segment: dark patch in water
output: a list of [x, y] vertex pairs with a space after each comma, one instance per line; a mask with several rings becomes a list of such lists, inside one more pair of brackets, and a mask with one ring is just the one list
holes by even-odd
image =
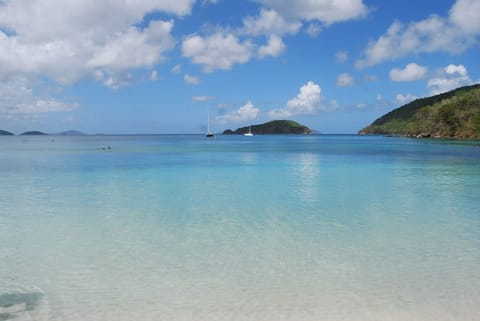
[[19, 312], [33, 311], [38, 304], [41, 299], [43, 298], [44, 294], [37, 292], [25, 293], [19, 292], [15, 293], [6, 293], [0, 294], [0, 308], [5, 309], [9, 308], [16, 305], [25, 304], [25, 308], [23, 308], [17, 311], [8, 312], [4, 313], [0, 313], [0, 321], [4, 321], [15, 318], [15, 314]]
[[0, 321], [4, 321], [9, 320], [12, 315], [13, 314], [7, 313], [0, 313]]

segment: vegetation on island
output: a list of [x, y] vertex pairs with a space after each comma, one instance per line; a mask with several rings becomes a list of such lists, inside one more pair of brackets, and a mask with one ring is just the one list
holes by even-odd
[[84, 133], [79, 131], [73, 130], [66, 130], [68, 131], [64, 131], [57, 134], [57, 135], [64, 136], [80, 136], [87, 135]]
[[25, 136], [23, 135], [48, 135], [48, 134], [38, 131], [28, 131], [26, 132], [25, 132], [19, 135]]
[[262, 124], [254, 125], [250, 126], [242, 127], [235, 130], [228, 129], [223, 132], [223, 134], [243, 134], [247, 133], [251, 129], [252, 134], [311, 134], [312, 130], [306, 126], [291, 120], [275, 120]]
[[388, 113], [374, 121], [371, 125], [361, 130], [359, 134], [372, 134], [395, 135], [422, 137], [432, 137], [471, 138], [480, 139], [480, 84], [477, 85], [462, 87], [448, 92], [433, 96], [416, 100], [400, 107]]
[[3, 130], [0, 130], [0, 135], [15, 135], [13, 133]]

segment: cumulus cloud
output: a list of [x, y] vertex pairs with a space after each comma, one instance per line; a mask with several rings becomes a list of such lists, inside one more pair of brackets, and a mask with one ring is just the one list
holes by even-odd
[[[303, 24], [298, 21], [288, 21], [274, 10], [270, 9], [262, 8], [258, 16], [248, 16], [243, 19], [243, 26], [237, 29], [226, 27], [219, 27], [213, 28], [213, 32], [204, 36], [196, 34], [191, 35], [185, 38], [182, 43], [182, 52], [183, 56], [189, 58], [193, 63], [202, 65], [205, 72], [212, 72], [216, 70], [229, 70], [236, 64], [242, 64], [246, 63], [255, 57], [261, 59], [269, 56], [274, 57], [278, 56], [283, 53], [286, 47], [281, 36], [297, 34]], [[267, 36], [267, 43], [263, 45], [254, 44], [259, 36]]]
[[391, 69], [389, 74], [392, 81], [397, 82], [405, 82], [418, 80], [424, 78], [428, 70], [428, 67], [421, 66], [415, 63], [408, 63], [404, 69], [395, 68]]
[[335, 54], [335, 56], [337, 61], [343, 63], [347, 61], [349, 56], [349, 53], [346, 51], [340, 51]]
[[397, 94], [396, 97], [396, 102], [401, 105], [403, 105], [415, 100], [419, 97], [416, 96], [411, 94]]
[[233, 123], [248, 122], [254, 120], [261, 111], [257, 108], [249, 101], [243, 106], [236, 110], [226, 114], [216, 117], [217, 122], [222, 123]]
[[285, 108], [271, 110], [268, 114], [270, 118], [287, 118], [291, 117], [295, 115], [306, 114], [314, 114], [322, 110], [324, 111], [328, 109], [321, 104], [322, 99], [321, 90], [320, 86], [311, 81], [306, 82], [308, 83], [301, 87], [299, 92], [296, 97], [289, 100]]
[[198, 77], [192, 76], [188, 74], [185, 74], [184, 77], [184, 81], [189, 84], [194, 85], [198, 85], [200, 83], [200, 79]]
[[183, 56], [191, 59], [193, 63], [203, 65], [204, 72], [212, 72], [217, 69], [229, 70], [234, 64], [242, 64], [248, 62], [252, 55], [253, 46], [250, 41], [241, 42], [234, 34], [219, 32], [206, 37], [202, 37], [197, 35], [192, 35], [186, 38], [182, 44], [182, 50]]
[[322, 26], [318, 23], [309, 23], [305, 31], [306, 33], [307, 34], [312, 37], [317, 37], [320, 33], [322, 30]]
[[20, 76], [0, 80], [0, 117], [5, 118], [17, 118], [27, 114], [39, 114], [51, 112], [68, 112], [79, 108], [79, 104], [76, 102], [67, 102], [56, 99], [52, 97], [48, 94], [48, 90], [42, 90], [42, 92], [38, 93], [35, 88], [38, 87], [28, 78]]
[[258, 56], [259, 58], [263, 58], [267, 56], [270, 56], [275, 57], [281, 54], [285, 49], [285, 45], [280, 37], [276, 35], [272, 35], [268, 38], [268, 42], [266, 45], [259, 47], [258, 52]]
[[[319, 0], [315, 1], [305, 0], [296, 1], [278, 0], [255, 0], [262, 5], [258, 16], [246, 16], [241, 27], [237, 28], [216, 26], [209, 28], [205, 35], [194, 34], [185, 38], [182, 43], [182, 52], [183, 56], [190, 59], [192, 63], [202, 65], [205, 72], [212, 72], [219, 69], [226, 70], [230, 69], [236, 64], [243, 64], [255, 57], [260, 59], [270, 56], [275, 57], [280, 55], [287, 48], [281, 37], [297, 34], [301, 29], [304, 22], [309, 24], [304, 32], [312, 36], [317, 36], [323, 27], [334, 23], [358, 18], [366, 16], [368, 8], [363, 4], [363, 0]], [[266, 36], [268, 40], [267, 45], [258, 45], [257, 40], [258, 36]]]
[[462, 52], [477, 43], [477, 38], [480, 33], [480, 24], [477, 13], [480, 9], [480, 2], [473, 0], [457, 0], [450, 10], [448, 17], [443, 17], [436, 15], [432, 15], [426, 19], [410, 23], [406, 25], [398, 21], [393, 22], [386, 32], [375, 41], [370, 42], [367, 46], [364, 52], [363, 57], [356, 62], [356, 66], [359, 68], [369, 67], [385, 61], [400, 58], [412, 54], [439, 52], [445, 52], [453, 54]]
[[346, 73], [342, 73], [337, 77], [336, 84], [339, 87], [343, 87], [352, 86], [354, 85], [354, 81], [352, 76], [350, 74]]
[[112, 89], [118, 89], [129, 85], [133, 82], [134, 78], [132, 74], [127, 72], [121, 72], [123, 73], [112, 74], [103, 81], [103, 84], [108, 87]]
[[239, 30], [239, 33], [244, 34], [255, 36], [275, 34], [281, 36], [287, 34], [295, 34], [298, 32], [302, 25], [299, 21], [287, 21], [274, 10], [262, 8], [258, 17], [249, 16], [243, 19], [243, 28]]
[[464, 77], [468, 76], [468, 74], [467, 69], [463, 66], [465, 65], [459, 65], [449, 64], [444, 70], [447, 75], [456, 75], [456, 74], [462, 77]]
[[164, 5], [158, 1], [149, 4], [148, 1], [137, 1], [137, 5], [127, 5], [128, 2], [111, 1], [111, 7], [105, 5], [110, 1], [101, 2], [85, 1], [76, 2], [68, 1], [55, 1], [56, 10], [51, 10], [53, 0], [38, 0], [28, 2], [20, 1], [8, 1], [3, 4], [0, 13], [0, 25], [13, 32], [8, 35], [0, 31], [0, 49], [2, 56], [0, 67], [3, 73], [20, 73], [32, 76], [46, 76], [55, 81], [64, 84], [69, 84], [92, 74], [98, 69], [111, 72], [149, 66], [162, 61], [164, 52], [173, 48], [174, 42], [170, 34], [173, 27], [173, 21], [152, 21], [144, 30], [131, 26], [142, 20], [145, 13], [151, 10], [164, 8], [182, 13], [187, 7]]
[[464, 32], [472, 34], [480, 34], [480, 20], [478, 14], [480, 11], [480, 2], [476, 0], [457, 0], [450, 10], [450, 19], [464, 31]]
[[[152, 20], [146, 27], [134, 27], [143, 21], [145, 15], [150, 12], [159, 11], [182, 16], [190, 13], [195, 0], [180, 0], [176, 1], [154, 0], [120, 1], [113, 0], [97, 1], [82, 1], [42, 0], [20, 1], [7, 0], [1, 1], [0, 20], [0, 75], [5, 83], [19, 76], [30, 79], [32, 85], [36, 85], [35, 79], [42, 79], [62, 85], [70, 85], [86, 77], [91, 77], [109, 87], [117, 88], [129, 83], [132, 70], [138, 68], [148, 68], [163, 61], [165, 52], [173, 48], [174, 42], [171, 32], [173, 25], [173, 21]], [[53, 110], [54, 104], [39, 104], [36, 108]]]
[[174, 47], [174, 41], [170, 34], [173, 27], [173, 21], [152, 21], [148, 27], [141, 31], [135, 27], [131, 27], [122, 33], [118, 33], [109, 39], [102, 45], [94, 48], [91, 58], [86, 61], [86, 66], [96, 69], [104, 69], [108, 72], [120, 71], [142, 67], [151, 66], [164, 60], [161, 53]]
[[462, 65], [457, 65], [451, 64], [437, 72], [437, 76], [429, 80], [427, 85], [430, 90], [432, 94], [436, 94], [448, 91], [459, 87], [473, 84], [473, 82], [469, 76], [466, 68]]
[[338, 22], [361, 18], [365, 17], [368, 12], [368, 8], [364, 5], [362, 0], [340, 0], [336, 1], [326, 0], [318, 0], [314, 1], [308, 0], [299, 0], [295, 1], [287, 0], [258, 0], [256, 1], [267, 7], [275, 10], [283, 16], [292, 19], [305, 20], [309, 21], [316, 20], [320, 21], [326, 25], [329, 25]]
[[170, 71], [170, 72], [174, 74], [178, 74], [182, 72], [182, 68], [181, 64], [176, 64], [178, 65], [173, 66]]

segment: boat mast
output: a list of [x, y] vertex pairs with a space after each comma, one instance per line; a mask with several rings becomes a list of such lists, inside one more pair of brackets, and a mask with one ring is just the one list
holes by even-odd
[[207, 130], [207, 134], [205, 135], [207, 138], [211, 138], [215, 136], [211, 133], [210, 128], [210, 113], [208, 110], [208, 115]]
[[208, 110], [208, 115], [207, 130], [207, 134], [210, 134], [210, 113]]

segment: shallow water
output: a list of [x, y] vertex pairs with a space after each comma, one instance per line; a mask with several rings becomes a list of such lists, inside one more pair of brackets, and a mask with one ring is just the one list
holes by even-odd
[[480, 320], [480, 291], [480, 150], [478, 142], [467, 142], [355, 136], [217, 136], [213, 141], [194, 135], [155, 136], [0, 137], [0, 320], [72, 321], [189, 320]]

